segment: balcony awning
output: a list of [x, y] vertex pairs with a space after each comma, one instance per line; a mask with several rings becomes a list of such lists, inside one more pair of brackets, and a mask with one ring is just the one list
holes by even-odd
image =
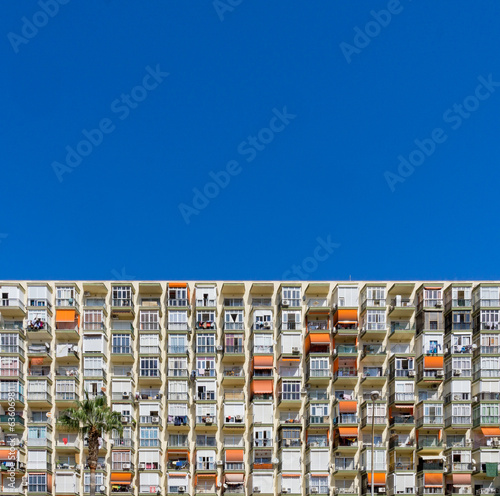
[[212, 473], [213, 474], [204, 474], [200, 473], [202, 474], [197, 474], [195, 477], [195, 485], [197, 484], [200, 479], [207, 480], [212, 480], [215, 485], [217, 481], [217, 475]]
[[69, 310], [56, 310], [56, 322], [74, 322], [76, 319], [76, 311], [73, 309]]
[[355, 401], [340, 401], [339, 404], [339, 412], [344, 413], [356, 413], [357, 409], [357, 402]]
[[443, 474], [441, 473], [425, 473], [424, 476], [424, 483], [425, 487], [443, 487]]
[[290, 478], [297, 477], [301, 477], [301, 474], [298, 473], [294, 474], [296, 473], [291, 474], [289, 473], [285, 473], [287, 474], [282, 474], [282, 477], [285, 478], [289, 477]]
[[257, 380], [253, 379], [251, 387], [252, 393], [261, 394], [272, 394], [273, 392], [273, 380]]
[[112, 472], [110, 482], [111, 484], [115, 483], [122, 484], [131, 484], [132, 478], [132, 474], [130, 473]]
[[421, 456], [419, 457], [423, 460], [438, 460], [442, 461], [443, 460], [442, 456], [436, 455], [424, 455], [426, 456]]
[[471, 485], [471, 474], [452, 474], [452, 481], [453, 485], [458, 486], [467, 486]]
[[225, 454], [225, 458], [226, 462], [237, 463], [243, 463], [244, 457], [244, 450], [240, 449], [242, 450], [226, 450]]
[[340, 427], [339, 430], [340, 437], [357, 437], [358, 435], [358, 428], [356, 427]]
[[291, 358], [285, 357], [281, 359], [284, 362], [299, 362], [302, 360], [299, 358]]
[[357, 323], [358, 319], [357, 310], [355, 309], [338, 309], [336, 313], [335, 311], [334, 318], [334, 325], [338, 322], [345, 323]]
[[[386, 483], [386, 474], [384, 473], [374, 473], [374, 485], [385, 485]], [[370, 472], [366, 475], [368, 475], [368, 483], [372, 484], [371, 483], [371, 474]]]
[[184, 478], [188, 476], [188, 474], [183, 472], [182, 473], [178, 472], [170, 472], [167, 474], [169, 479], [172, 478]]
[[500, 428], [498, 427], [488, 427], [486, 428], [481, 428], [482, 434], [485, 436], [500, 436]]
[[9, 456], [16, 455], [17, 457], [17, 450], [10, 451], [12, 450], [8, 449], [1, 449], [0, 452], [0, 460], [7, 460], [15, 462], [15, 460], [10, 460]]
[[330, 344], [331, 340], [330, 339], [330, 334], [328, 333], [314, 333], [312, 334], [308, 334], [305, 340], [309, 340], [311, 344]]
[[240, 484], [244, 483], [244, 474], [242, 473], [226, 473], [224, 476], [224, 482], [228, 484]]
[[169, 289], [170, 288], [185, 288], [187, 287], [187, 283], [185, 282], [172, 282], [168, 284]]
[[442, 369], [443, 367], [444, 361], [443, 357], [435, 356], [427, 356], [425, 357], [424, 358], [424, 368], [427, 369]]
[[254, 369], [272, 369], [273, 367], [273, 356], [254, 356], [253, 361], [253, 365]]

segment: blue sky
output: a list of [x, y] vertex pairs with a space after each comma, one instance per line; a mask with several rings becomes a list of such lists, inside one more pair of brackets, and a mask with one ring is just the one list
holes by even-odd
[[500, 82], [499, 3], [492, 0], [443, 2], [399, 0], [326, 2], [225, 0], [207, 1], [56, 0], [35, 1], [5, 2], [0, 22], [2, 68], [0, 112], [2, 153], [0, 243], [0, 279], [302, 279], [500, 279], [498, 214]]

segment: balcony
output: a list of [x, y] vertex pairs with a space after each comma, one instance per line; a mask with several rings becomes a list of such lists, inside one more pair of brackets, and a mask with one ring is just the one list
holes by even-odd
[[10, 392], [0, 392], [0, 402], [8, 402], [15, 401], [15, 402], [24, 404], [25, 400], [25, 397], [21, 392], [17, 391], [12, 391]]
[[319, 416], [317, 415], [309, 415], [306, 420], [306, 424], [309, 428], [309, 426], [313, 427], [318, 426], [329, 425], [331, 417], [328, 415]]
[[478, 416], [474, 415], [473, 423], [474, 427], [476, 427], [480, 425], [500, 425], [500, 417], [497, 415], [480, 415]]
[[44, 337], [52, 336], [52, 328], [49, 323], [43, 320], [39, 319], [35, 319], [27, 322], [26, 327], [26, 332], [30, 335], [36, 333], [37, 336]]
[[112, 441], [112, 447], [116, 449], [128, 448], [133, 449], [134, 447], [134, 440], [135, 439], [126, 437], [127, 438], [113, 438]]
[[28, 391], [27, 396], [28, 401], [32, 403], [36, 403], [42, 405], [42, 404], [45, 406], [52, 405], [52, 397], [50, 393], [46, 391]]
[[364, 414], [361, 420], [361, 428], [363, 428], [367, 426], [372, 426], [372, 421], [373, 419], [373, 424], [375, 428], [380, 426], [385, 427], [387, 422], [387, 418], [384, 414], [384, 416], [376, 415], [374, 417], [370, 414]]
[[176, 416], [172, 415], [168, 415], [167, 418], [167, 425], [169, 426], [181, 428], [179, 427], [188, 427], [189, 425], [189, 419], [187, 415], [183, 416], [176, 415]]
[[0, 415], [0, 424], [5, 424], [23, 426], [25, 425], [25, 421], [23, 417], [19, 415]]
[[189, 302], [187, 298], [169, 298], [167, 301], [167, 306], [170, 307], [187, 307], [189, 306]]
[[280, 424], [296, 424], [301, 423], [302, 418], [299, 413], [300, 412], [292, 411], [286, 411], [284, 412], [280, 412]]
[[7, 367], [9, 368], [0, 368], [0, 377], [5, 378], [10, 378], [12, 377], [17, 378], [23, 380], [24, 376], [22, 370], [19, 368]]
[[213, 415], [200, 415], [196, 416], [196, 423], [204, 426], [211, 427], [216, 427], [217, 425], [217, 417], [215, 413], [215, 411]]
[[357, 380], [358, 376], [358, 372], [356, 368], [352, 367], [342, 367], [344, 368], [339, 368], [334, 374], [334, 381], [345, 379], [350, 379], [350, 380], [354, 379]]
[[190, 329], [188, 322], [174, 322], [168, 321], [167, 326], [168, 331], [189, 331]]
[[301, 393], [299, 392], [279, 392], [279, 403], [284, 402], [292, 402], [301, 401]]
[[224, 354], [235, 355], [244, 354], [244, 346], [240, 346], [226, 345], [224, 348]]
[[23, 357], [25, 356], [25, 350], [23, 346], [21, 345], [0, 345], [0, 354], [15, 354], [19, 355]]
[[271, 447], [273, 446], [273, 441], [272, 439], [254, 438], [253, 437], [252, 446], [252, 447], [256, 447], [260, 448]]
[[307, 331], [310, 332], [325, 331], [329, 331], [329, 324], [328, 320], [316, 320], [308, 322], [307, 327]]
[[310, 364], [306, 373], [306, 381], [317, 382], [329, 381], [333, 375], [330, 368], [318, 369], [320, 368], [311, 368]]
[[243, 367], [230, 367], [228, 368], [224, 368], [223, 372], [222, 383], [229, 385], [233, 384], [234, 385], [241, 385], [245, 383], [245, 373]]
[[370, 359], [378, 359], [385, 360], [386, 354], [386, 350], [384, 346], [380, 345], [364, 345], [362, 351], [360, 359], [364, 359], [366, 357]]
[[500, 401], [500, 393], [496, 392], [482, 392], [484, 393], [479, 393], [473, 397], [473, 401], [475, 402], [482, 401], [490, 401], [488, 400]]
[[214, 321], [197, 321], [195, 325], [195, 329], [198, 330], [216, 330], [216, 322]]
[[196, 307], [200, 307], [204, 308], [215, 307], [216, 305], [216, 299], [209, 298], [205, 298], [199, 299], [197, 297], [196, 302]]
[[162, 425], [162, 419], [160, 416], [154, 415], [141, 415], [139, 418], [139, 423], [145, 424], [156, 425], [160, 427], [161, 429]]
[[446, 394], [444, 401], [445, 405], [453, 401], [460, 401], [458, 402], [468, 401], [472, 398], [471, 397], [470, 393], [451, 393], [447, 395]]
[[298, 447], [302, 446], [302, 442], [300, 438], [286, 438], [284, 439], [280, 439], [279, 442], [279, 449], [293, 447]]
[[24, 304], [22, 300], [18, 298], [13, 298], [7, 297], [9, 298], [0, 298], [0, 313], [4, 316], [25, 316], [26, 310]]
[[[302, 323], [300, 322], [281, 322], [280, 326], [279, 327], [281, 331], [301, 331], [302, 329]], [[260, 328], [256, 328], [254, 323], [254, 330], [260, 330]], [[268, 330], [272, 330], [272, 325], [271, 325]]]
[[252, 348], [252, 354], [272, 354], [274, 349], [273, 345], [254, 345]]

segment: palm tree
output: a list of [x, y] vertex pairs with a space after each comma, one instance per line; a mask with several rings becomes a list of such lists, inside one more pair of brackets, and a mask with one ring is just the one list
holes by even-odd
[[121, 437], [123, 430], [123, 426], [121, 420], [120, 413], [112, 411], [107, 405], [106, 397], [103, 395], [90, 399], [87, 391], [85, 391], [85, 399], [82, 401], [76, 401], [76, 406], [69, 408], [62, 413], [57, 422], [61, 426], [73, 431], [77, 431], [83, 437], [88, 439], [88, 455], [87, 460], [90, 470], [90, 496], [95, 496], [96, 492], [96, 470], [98, 458], [100, 439], [104, 433], [110, 433], [115, 429]]

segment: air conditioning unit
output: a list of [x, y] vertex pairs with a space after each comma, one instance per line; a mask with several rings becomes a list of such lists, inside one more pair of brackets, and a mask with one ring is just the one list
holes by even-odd
[[223, 347], [222, 345], [218, 345], [216, 349], [218, 350], [216, 351], [223, 351]]
[[106, 489], [107, 488], [103, 485], [99, 486], [99, 489], [101, 493], [104, 493]]
[[310, 490], [311, 493], [317, 493], [319, 492], [319, 488], [317, 487], [311, 487]]
[[127, 424], [129, 422], [129, 418], [126, 416], [122, 416], [121, 418], [121, 422], [125, 424]]
[[260, 487], [256, 486], [254, 487], [253, 488], [253, 492], [255, 493], [259, 493], [260, 491]]
[[122, 396], [123, 399], [129, 399], [130, 397], [130, 393], [123, 393]]
[[437, 370], [436, 373], [436, 377], [443, 377], [444, 373], [444, 371], [442, 370]]
[[307, 394], [307, 389], [304, 387], [301, 388], [301, 393], [303, 394]]
[[178, 488], [178, 492], [180, 493], [184, 493], [186, 491], [186, 487], [184, 486], [179, 486]]
[[219, 466], [222, 466], [224, 464], [223, 460], [217, 460], [216, 464]]
[[386, 490], [385, 486], [381, 486], [383, 487], [379, 487], [378, 490], [379, 493], [385, 493], [386, 491]]
[[453, 369], [453, 375], [456, 376], [460, 376], [462, 371], [460, 370], [462, 369]]
[[236, 421], [242, 421], [243, 419], [241, 415], [237, 415], [235, 418]]
[[284, 444], [286, 446], [291, 446], [291, 439], [285, 439]]
[[415, 370], [409, 370], [408, 372], [408, 376], [411, 377], [415, 377]]
[[141, 462], [140, 464], [139, 462], [139, 470], [145, 470], [146, 466], [146, 463], [145, 462]]
[[206, 417], [205, 422], [205, 424], [209, 425], [213, 424], [213, 418], [211, 417]]
[[129, 463], [123, 463], [122, 468], [125, 470], [129, 470], [131, 468], [131, 464]]
[[22, 486], [26, 487], [27, 485], [28, 487], [28, 481], [22, 481]]
[[454, 399], [455, 401], [459, 401], [463, 399], [462, 398], [460, 394], [456, 394], [455, 396], [454, 394]]
[[476, 402], [480, 401], [479, 400], [479, 395], [478, 397], [477, 395], [473, 397], [473, 401]]
[[154, 424], [158, 424], [160, 420], [160, 418], [156, 416], [155, 416], [151, 418], [151, 422]]
[[298, 354], [300, 353], [300, 349], [297, 347], [292, 347], [292, 353], [294, 354]]
[[289, 489], [287, 488], [282, 488], [281, 492], [282, 494], [286, 494], [289, 493]]
[[282, 306], [284, 307], [288, 307], [290, 305], [290, 301], [285, 299], [286, 300], [282, 300]]
[[473, 344], [472, 347], [473, 351], [474, 350], [478, 348], [478, 345], [477, 344]]

